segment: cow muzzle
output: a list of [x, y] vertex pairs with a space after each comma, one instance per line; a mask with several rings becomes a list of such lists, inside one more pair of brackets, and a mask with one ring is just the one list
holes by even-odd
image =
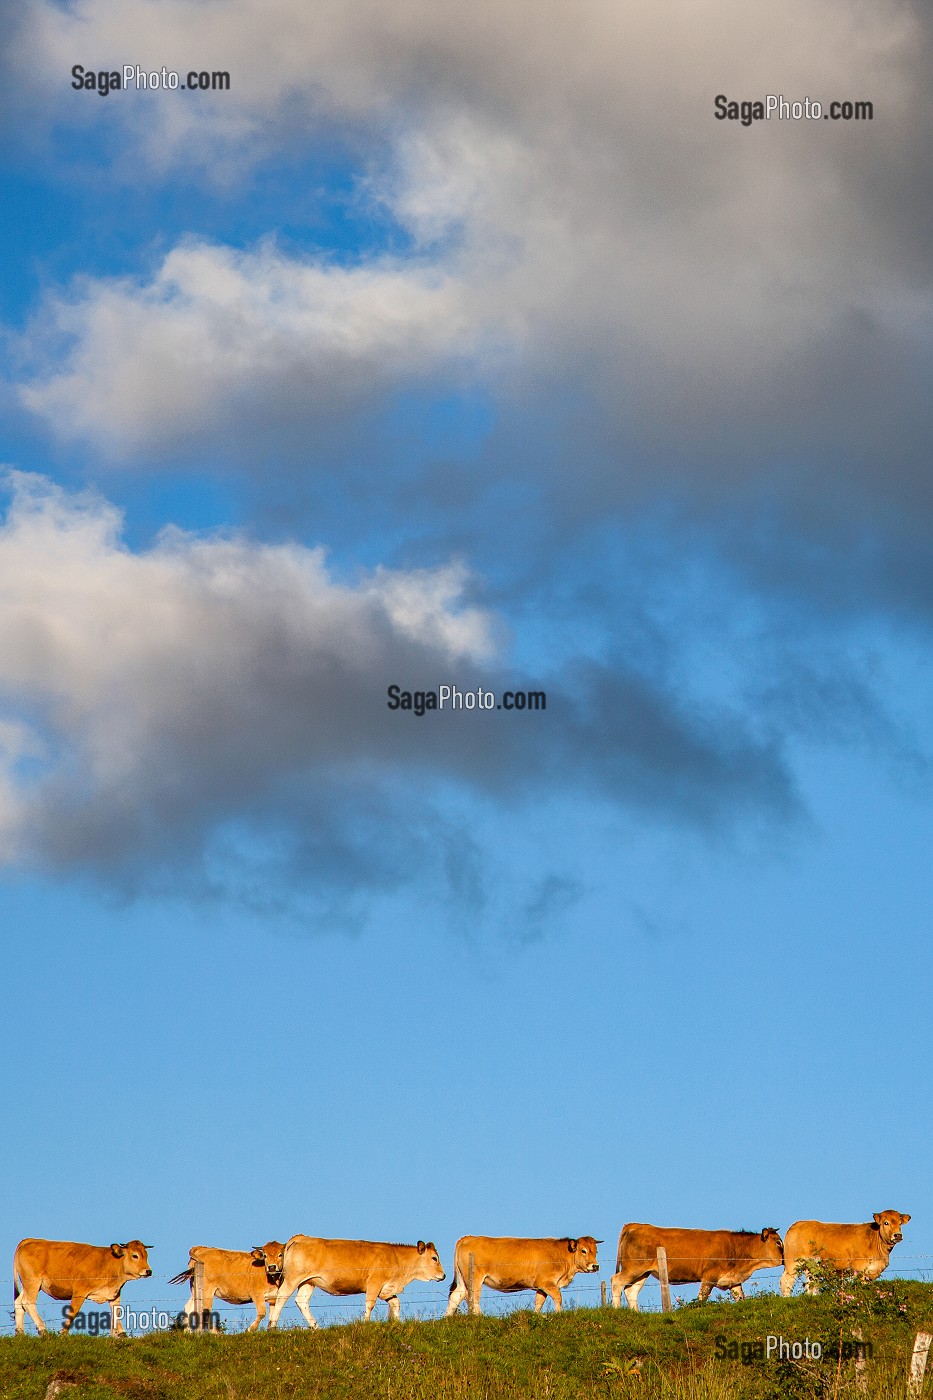
[[153, 1272], [151, 1268], [147, 1268], [145, 1272], [144, 1277], [148, 1277], [152, 1276], [152, 1272]]

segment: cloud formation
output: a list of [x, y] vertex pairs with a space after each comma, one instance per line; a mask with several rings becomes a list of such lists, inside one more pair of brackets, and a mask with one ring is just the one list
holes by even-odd
[[463, 880], [466, 844], [443, 814], [442, 788], [495, 804], [569, 792], [706, 825], [740, 811], [787, 813], [794, 801], [775, 743], [752, 739], [732, 712], [690, 708], [629, 667], [567, 660], [564, 672], [549, 679], [548, 713], [519, 720], [501, 714], [415, 717], [387, 712], [386, 686], [482, 685], [501, 694], [508, 684], [499, 622], [469, 602], [467, 577], [457, 565], [429, 571], [376, 571], [347, 584], [330, 575], [322, 550], [165, 531], [150, 549], [134, 554], [120, 542], [120, 514], [100, 498], [68, 496], [41, 478], [15, 474], [11, 506], [0, 534], [0, 852], [7, 863], [82, 873], [131, 889], [181, 879], [206, 886], [230, 881], [218, 852], [238, 850], [236, 880], [252, 865], [258, 890], [273, 869], [284, 885], [395, 886], [427, 840], [453, 883]]
[[149, 284], [101, 281], [85, 285], [77, 301], [59, 301], [49, 309], [57, 342], [70, 337], [75, 347], [66, 366], [22, 391], [26, 406], [47, 417], [60, 436], [85, 438], [119, 456], [217, 434], [221, 422], [251, 423], [255, 435], [284, 418], [306, 424], [351, 410], [446, 359], [473, 352], [477, 329], [467, 315], [464, 288], [438, 269], [392, 265], [346, 268], [287, 258], [270, 245], [250, 254], [191, 240], [169, 253]]
[[[62, 438], [78, 436], [116, 458], [200, 450], [208, 434], [222, 452], [264, 441], [303, 478], [330, 467], [313, 449], [321, 424], [339, 417], [344, 425], [390, 392], [431, 380], [477, 383], [495, 397], [504, 436], [491, 442], [485, 479], [501, 476], [513, 426], [548, 416], [550, 467], [536, 470], [559, 515], [569, 475], [577, 507], [597, 515], [672, 491], [685, 491], [713, 513], [745, 495], [773, 500], [827, 537], [841, 514], [904, 534], [933, 504], [926, 463], [931, 435], [931, 183], [924, 175], [931, 132], [929, 19], [916, 4], [797, 0], [777, 11], [725, 0], [659, 5], [489, 3], [445, 12], [422, 0], [403, 6], [233, 2], [222, 9], [188, 0], [85, 0], [66, 9], [34, 0], [20, 38], [47, 98], [79, 51], [90, 63], [228, 67], [232, 91], [212, 98], [128, 93], [108, 100], [108, 129], [123, 121], [135, 159], [142, 133], [152, 161], [246, 166], [264, 152], [338, 133], [357, 158], [358, 194], [409, 240], [405, 254], [374, 254], [349, 267], [264, 246], [245, 253], [190, 237], [133, 280], [84, 282], [51, 299], [27, 341], [35, 369], [22, 398]], [[773, 121], [748, 128], [714, 119], [713, 96], [760, 97], [775, 90], [792, 99], [870, 99], [874, 122]], [[98, 122], [105, 103], [68, 93], [69, 120]]]
[[[350, 165], [357, 205], [381, 232], [336, 255], [270, 234], [243, 250], [171, 222], [156, 260], [49, 291], [22, 341], [21, 401], [65, 445], [77, 440], [100, 461], [151, 470], [251, 469], [256, 519], [317, 488], [376, 558], [467, 558], [540, 634], [571, 621], [538, 652], [549, 657], [547, 725], [398, 723], [380, 701], [387, 682], [518, 685], [497, 614], [477, 608], [473, 576], [454, 565], [339, 579], [317, 549], [168, 531], [149, 551], [123, 547], [115, 511], [22, 482], [2, 540], [15, 607], [0, 605], [6, 653], [2, 843], [7, 859], [137, 881], [142, 870], [255, 870], [254, 891], [311, 881], [393, 887], [403, 869], [435, 864], [464, 899], [480, 899], [482, 855], [443, 810], [442, 790], [497, 806], [569, 790], [612, 806], [712, 825], [739, 811], [792, 811], [795, 797], [781, 747], [789, 730], [833, 732], [829, 713], [844, 708], [853, 729], [886, 730], [872, 687], [809, 665], [796, 614], [782, 659], [800, 647], [797, 690], [767, 685], [767, 643], [804, 595], [828, 638], [834, 613], [929, 609], [931, 303], [929, 21], [916, 3], [793, 0], [777, 12], [732, 0], [469, 6], [193, 0], [31, 0], [12, 50], [51, 111], [105, 131], [116, 181], [175, 179], [180, 160], [238, 198], [258, 164], [332, 143]], [[716, 587], [765, 610], [731, 698], [701, 696], [704, 647], [730, 648], [729, 628], [658, 625], [644, 656], [625, 647], [623, 610], [651, 615], [669, 580], [708, 566]], [[66, 74], [77, 57], [91, 65], [230, 69], [229, 94], [69, 93]], [[774, 90], [792, 99], [869, 99], [872, 123], [717, 123], [713, 97], [756, 98]], [[448, 463], [426, 405], [469, 390], [490, 410], [469, 461]], [[46, 567], [34, 600], [14, 584], [25, 538]], [[544, 884], [524, 902], [531, 921], [562, 903], [565, 886]]]

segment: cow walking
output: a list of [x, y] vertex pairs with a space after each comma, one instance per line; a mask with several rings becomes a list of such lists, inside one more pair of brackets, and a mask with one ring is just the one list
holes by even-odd
[[[789, 1296], [796, 1280], [798, 1268], [806, 1260], [819, 1259], [839, 1273], [851, 1271], [870, 1281], [878, 1277], [887, 1267], [891, 1251], [902, 1238], [901, 1227], [912, 1218], [893, 1209], [874, 1214], [872, 1221], [862, 1224], [836, 1224], [810, 1220], [794, 1222], [785, 1236], [784, 1269], [780, 1282], [781, 1294]], [[816, 1292], [816, 1286], [806, 1269], [802, 1269], [808, 1292]]]
[[13, 1264], [15, 1332], [24, 1333], [24, 1314], [28, 1313], [42, 1336], [48, 1331], [36, 1308], [38, 1293], [44, 1292], [58, 1301], [70, 1301], [70, 1311], [61, 1332], [66, 1335], [86, 1300], [111, 1305], [111, 1335], [124, 1336], [119, 1307], [120, 1293], [126, 1282], [151, 1276], [146, 1245], [137, 1240], [103, 1246], [29, 1238], [21, 1241], [15, 1252]]
[[[555, 1310], [559, 1312], [562, 1306], [562, 1289], [570, 1284], [578, 1272], [598, 1273], [597, 1245], [603, 1242], [592, 1237], [532, 1238], [466, 1236], [458, 1240], [455, 1251], [454, 1275], [449, 1294], [446, 1316], [451, 1316], [466, 1298], [470, 1313], [479, 1313], [481, 1288], [485, 1285], [501, 1292], [535, 1290], [534, 1310], [539, 1313], [548, 1297], [552, 1300]], [[473, 1296], [468, 1299], [469, 1255], [473, 1256]]]
[[397, 1320], [400, 1314], [399, 1294], [413, 1280], [441, 1282], [446, 1276], [434, 1244], [419, 1240], [416, 1245], [351, 1240], [327, 1239], [297, 1235], [289, 1240], [285, 1248], [282, 1279], [270, 1314], [269, 1329], [276, 1327], [282, 1308], [294, 1291], [299, 1309], [311, 1328], [318, 1326], [308, 1305], [315, 1287], [334, 1296], [365, 1294], [364, 1320], [369, 1321], [377, 1299], [386, 1301], [390, 1319]]
[[638, 1296], [649, 1276], [658, 1276], [657, 1248], [662, 1247], [666, 1250], [669, 1281], [677, 1284], [700, 1283], [699, 1300], [706, 1301], [713, 1287], [731, 1291], [736, 1301], [744, 1298], [743, 1285], [755, 1270], [784, 1264], [784, 1252], [780, 1235], [775, 1228], [765, 1228], [759, 1232], [668, 1228], [633, 1222], [623, 1226], [619, 1238], [616, 1269], [611, 1281], [612, 1304], [619, 1308], [622, 1292], [630, 1309], [638, 1310]]
[[169, 1281], [175, 1284], [191, 1281], [191, 1295], [183, 1310], [190, 1324], [191, 1314], [195, 1311], [194, 1288], [195, 1264], [203, 1265], [203, 1286], [202, 1309], [210, 1314], [215, 1296], [228, 1304], [240, 1305], [252, 1302], [256, 1310], [256, 1317], [247, 1330], [256, 1331], [266, 1314], [268, 1304], [273, 1302], [282, 1276], [284, 1245], [276, 1241], [246, 1252], [196, 1246], [189, 1251], [189, 1267]]

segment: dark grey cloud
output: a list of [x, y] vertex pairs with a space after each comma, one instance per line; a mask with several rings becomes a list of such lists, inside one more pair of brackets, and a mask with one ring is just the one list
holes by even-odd
[[[465, 602], [462, 570], [376, 571], [347, 585], [330, 576], [321, 551], [167, 533], [148, 551], [133, 554], [121, 544], [117, 512], [96, 498], [72, 498], [34, 478], [20, 476], [0, 542], [0, 738], [3, 755], [0, 834], [7, 863], [94, 877], [119, 889], [211, 888], [232, 878], [253, 902], [267, 899], [274, 874], [319, 890], [391, 891], [428, 870], [457, 905], [481, 910], [485, 898], [481, 852], [464, 819], [450, 815], [444, 793], [507, 810], [547, 796], [576, 795], [712, 829], [750, 809], [781, 819], [794, 811], [793, 787], [776, 742], [754, 737], [738, 714], [679, 694], [620, 659], [571, 661], [542, 679], [508, 667], [494, 616]], [[406, 689], [479, 688], [495, 693], [547, 686], [547, 708], [541, 712], [472, 711], [414, 714], [387, 708], [387, 686]]]

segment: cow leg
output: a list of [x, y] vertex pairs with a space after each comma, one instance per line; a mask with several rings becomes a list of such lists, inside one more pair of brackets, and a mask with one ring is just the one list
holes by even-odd
[[379, 1297], [378, 1291], [371, 1293], [367, 1292], [365, 1301], [364, 1314], [363, 1320], [367, 1322], [371, 1320], [371, 1316], [375, 1305]]
[[540, 1313], [543, 1306], [546, 1300], [547, 1295], [543, 1290], [539, 1289], [535, 1292], [534, 1309], [535, 1313]]
[[745, 1297], [744, 1291], [742, 1285], [737, 1285], [730, 1290], [733, 1298], [736, 1301], [742, 1301]]
[[623, 1290], [625, 1295], [627, 1306], [634, 1311], [639, 1311], [638, 1301], [639, 1295], [647, 1280], [647, 1276], [626, 1285]]
[[314, 1290], [315, 1285], [310, 1283], [304, 1283], [298, 1289], [296, 1293], [296, 1302], [302, 1314], [311, 1328], [317, 1328], [318, 1325], [308, 1305]]
[[257, 1316], [247, 1329], [248, 1332], [254, 1332], [259, 1329], [261, 1322], [265, 1316], [267, 1310], [265, 1298], [259, 1298], [255, 1303]]
[[270, 1330], [276, 1327], [281, 1312], [294, 1290], [295, 1284], [286, 1285], [286, 1281], [284, 1278], [276, 1293], [271, 1310], [268, 1326]]
[[119, 1296], [111, 1302], [111, 1337], [123, 1337], [126, 1335], [122, 1320], [122, 1314], [120, 1301]]
[[21, 1335], [25, 1333], [24, 1320], [24, 1312], [28, 1314], [36, 1326], [39, 1335], [45, 1335], [47, 1331], [46, 1326], [39, 1313], [36, 1306], [36, 1298], [31, 1298], [23, 1288], [14, 1300], [15, 1332]]
[[552, 1300], [555, 1312], [560, 1312], [562, 1308], [562, 1296], [560, 1290], [555, 1286], [547, 1286], [537, 1290], [536, 1295], [534, 1309], [536, 1313], [540, 1313], [546, 1299], [548, 1297]]
[[786, 1297], [791, 1295], [796, 1276], [795, 1271], [786, 1265], [779, 1282], [780, 1291], [782, 1296]]
[[86, 1300], [87, 1295], [76, 1291], [72, 1296], [69, 1315], [62, 1328], [62, 1335], [67, 1335], [71, 1328], [74, 1321], [84, 1304]]
[[711, 1293], [713, 1285], [708, 1282], [702, 1282], [698, 1294], [698, 1301], [703, 1302], [707, 1301]]
[[455, 1265], [455, 1276], [451, 1287], [445, 1316], [449, 1317], [453, 1315], [467, 1296], [467, 1289], [465, 1281]]
[[387, 1300], [389, 1317], [389, 1321], [398, 1321], [400, 1318], [400, 1299], [396, 1294]]

